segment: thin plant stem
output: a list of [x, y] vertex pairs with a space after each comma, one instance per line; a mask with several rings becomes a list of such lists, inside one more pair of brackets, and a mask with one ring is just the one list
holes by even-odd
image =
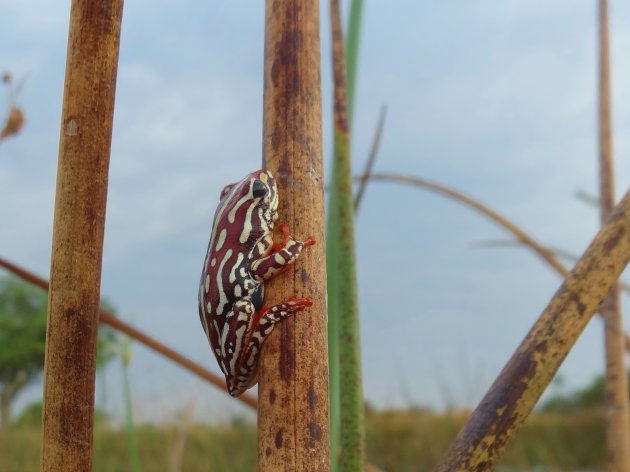
[[384, 127], [386, 115], [386, 107], [382, 105], [377, 126], [372, 145], [361, 180], [359, 182], [354, 201], [355, 216], [361, 202], [369, 180], [369, 177], [373, 169], [380, 145], [382, 135]]
[[125, 418], [129, 447], [132, 470], [134, 472], [140, 472], [141, 470], [137, 437], [134, 423], [132, 398], [129, 374], [129, 366], [131, 359], [131, 341], [127, 338], [121, 339], [121, 363], [123, 379], [123, 399], [125, 407]]

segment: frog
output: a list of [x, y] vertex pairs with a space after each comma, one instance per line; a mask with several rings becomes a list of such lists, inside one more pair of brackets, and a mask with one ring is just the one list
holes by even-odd
[[249, 174], [239, 181], [225, 186], [220, 194], [220, 200], [214, 215], [211, 234], [201, 275], [198, 296], [199, 314], [204, 331], [221, 370], [225, 376], [228, 394], [236, 398], [258, 382], [258, 374], [262, 347], [277, 323], [313, 305], [311, 297], [289, 297], [285, 301], [268, 307], [263, 304], [265, 282], [287, 270], [299, 257], [303, 249], [316, 243], [312, 235], [302, 241], [294, 239], [286, 225], [278, 225], [282, 240], [276, 243], [273, 238], [274, 226], [278, 218], [278, 206], [279, 200], [277, 183], [271, 171], [260, 169]]

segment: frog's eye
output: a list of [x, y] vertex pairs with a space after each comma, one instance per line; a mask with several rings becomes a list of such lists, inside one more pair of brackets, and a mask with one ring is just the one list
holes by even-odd
[[260, 180], [256, 180], [253, 182], [252, 189], [252, 193], [254, 198], [261, 198], [265, 196], [267, 194], [268, 190], [265, 184]]

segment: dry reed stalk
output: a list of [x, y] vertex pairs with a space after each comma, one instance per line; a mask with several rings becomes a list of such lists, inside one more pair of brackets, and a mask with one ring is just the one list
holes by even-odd
[[[630, 471], [630, 417], [628, 401], [628, 377], [626, 368], [624, 331], [620, 289], [619, 284], [615, 284], [601, 307], [600, 312], [604, 320], [605, 330], [605, 370], [607, 461], [608, 470], [616, 472]], [[610, 90], [610, 59], [608, 34], [608, 0], [599, 0], [599, 136], [600, 204], [602, 225], [609, 218], [615, 203], [614, 180], [614, 166]]]
[[117, 67], [123, 4], [121, 0], [73, 0], [71, 8], [58, 166], [52, 252], [44, 378], [42, 471], [92, 471], [94, 387], [102, 251]]
[[171, 450], [170, 457], [170, 472], [180, 472], [184, 469], [182, 467], [187, 435], [193, 420], [196, 401], [196, 397], [194, 395], [187, 403], [182, 414], [182, 416], [177, 427], [175, 441]]
[[630, 192], [628, 192], [592, 242], [493, 384], [434, 471], [439, 472], [478, 472], [492, 470], [534, 407], [540, 396], [553, 378], [562, 362], [591, 318], [608, 294], [630, 259]]
[[279, 222], [287, 224], [297, 238], [313, 235], [318, 243], [307, 251], [285, 273], [266, 284], [267, 306], [291, 296], [312, 296], [313, 307], [278, 324], [265, 344], [261, 358], [259, 387], [258, 454], [259, 471], [329, 471], [328, 378], [326, 324], [326, 299], [325, 246], [323, 216], [323, 181], [320, 76], [319, 1], [266, 0], [263, 159], [265, 167], [275, 174], [279, 188]]

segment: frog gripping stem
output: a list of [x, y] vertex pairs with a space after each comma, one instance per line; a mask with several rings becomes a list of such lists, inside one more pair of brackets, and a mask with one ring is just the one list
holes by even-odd
[[290, 233], [287, 225], [280, 225], [278, 229], [282, 235], [282, 242], [274, 243], [272, 235], [274, 223], [277, 218], [278, 194], [276, 183], [271, 171], [259, 170], [250, 174], [240, 181], [225, 187], [220, 196], [220, 202], [216, 210], [210, 239], [199, 286], [199, 313], [201, 322], [218, 363], [225, 376], [228, 390], [232, 396], [238, 396], [256, 383], [261, 346], [276, 324], [291, 315], [313, 305], [310, 298], [290, 298], [269, 308], [263, 306], [264, 282], [286, 270], [300, 255], [304, 248], [316, 243], [312, 236], [303, 241], [296, 240]]
[[263, 319], [267, 323], [274, 324], [291, 315], [308, 307], [311, 307], [313, 303], [311, 297], [300, 298], [290, 297], [285, 302], [275, 305], [270, 308], [263, 307], [261, 311], [261, 320], [259, 325], [263, 324]]
[[302, 251], [304, 247], [310, 246], [315, 244], [315, 238], [309, 237], [304, 241], [296, 241], [289, 233], [287, 225], [280, 225], [279, 229], [283, 235], [283, 241], [280, 243], [273, 243], [269, 250], [270, 254], [252, 262], [250, 269], [251, 275], [261, 282], [263, 282], [284, 271], [295, 261]]

